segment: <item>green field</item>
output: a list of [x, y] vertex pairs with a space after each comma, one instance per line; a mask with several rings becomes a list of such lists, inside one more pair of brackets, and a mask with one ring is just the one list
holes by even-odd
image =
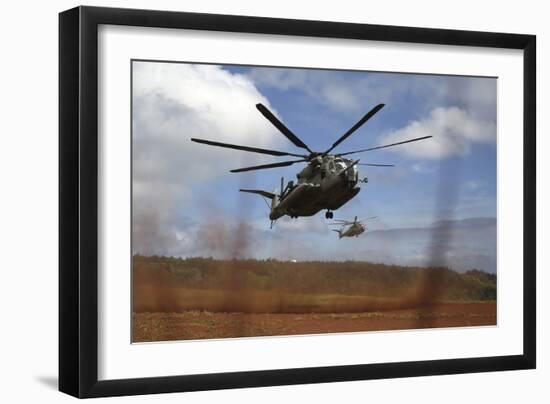
[[292, 262], [273, 260], [218, 260], [207, 258], [146, 257], [137, 255], [134, 259], [133, 272], [133, 312], [178, 312], [190, 310], [201, 310], [215, 312], [284, 313], [315, 313], [364, 312], [376, 310], [393, 310], [447, 302], [487, 302], [496, 300], [496, 276], [475, 269], [462, 273], [439, 267], [427, 268], [403, 267], [364, 262]]

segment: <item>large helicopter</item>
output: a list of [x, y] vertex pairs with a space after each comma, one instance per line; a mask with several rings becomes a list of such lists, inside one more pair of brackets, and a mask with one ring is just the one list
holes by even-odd
[[297, 183], [290, 181], [285, 185], [282, 177], [280, 190], [271, 192], [254, 189], [240, 189], [240, 192], [252, 193], [260, 195], [271, 200], [269, 217], [272, 225], [276, 220], [285, 215], [295, 218], [314, 215], [320, 211], [326, 209], [325, 217], [329, 219], [333, 218], [333, 212], [355, 197], [359, 192], [358, 182], [366, 183], [367, 179], [359, 179], [357, 166], [394, 167], [390, 164], [361, 163], [357, 160], [353, 160], [343, 157], [349, 155], [390, 147], [431, 138], [433, 136], [424, 136], [394, 143], [336, 154], [330, 153], [380, 110], [386, 104], [379, 104], [363, 116], [357, 123], [341, 136], [326, 150], [322, 152], [313, 151], [262, 104], [257, 104], [256, 108], [267, 119], [288, 139], [296, 146], [307, 151], [307, 154], [293, 153], [247, 146], [243, 146], [202, 139], [190, 138], [194, 142], [209, 145], [275, 156], [286, 156], [299, 157], [299, 159], [241, 168], [229, 170], [233, 173], [290, 166], [296, 163], [307, 162], [307, 166], [297, 173]]
[[340, 226], [340, 229], [332, 229], [332, 231], [337, 232], [340, 239], [344, 237], [357, 237], [361, 234], [365, 232], [366, 228], [365, 221], [375, 219], [375, 216], [360, 220], [358, 220], [356, 215], [353, 221], [341, 220], [334, 220], [330, 225]]

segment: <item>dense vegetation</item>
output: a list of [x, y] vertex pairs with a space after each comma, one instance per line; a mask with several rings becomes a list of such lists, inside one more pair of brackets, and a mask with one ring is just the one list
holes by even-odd
[[134, 285], [158, 285], [198, 290], [219, 290], [272, 292], [292, 294], [325, 294], [356, 296], [367, 296], [377, 298], [414, 298], [421, 301], [469, 301], [496, 300], [496, 275], [473, 269], [463, 273], [440, 267], [421, 268], [397, 266], [355, 261], [337, 262], [293, 262], [273, 260], [217, 260], [210, 258], [182, 258], [137, 255], [133, 257]]

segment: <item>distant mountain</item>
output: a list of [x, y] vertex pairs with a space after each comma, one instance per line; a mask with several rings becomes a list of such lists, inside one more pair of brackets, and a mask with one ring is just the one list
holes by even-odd
[[365, 242], [360, 250], [362, 254], [368, 254], [371, 260], [402, 265], [417, 265], [421, 266], [444, 265], [458, 271], [464, 271], [476, 268], [491, 273], [496, 273], [496, 218], [481, 217], [458, 220], [450, 220], [435, 222], [432, 227], [416, 228], [399, 228], [369, 231], [364, 236]]
[[475, 218], [469, 218], [458, 220], [446, 220], [435, 222], [432, 227], [444, 227], [448, 226], [459, 227], [474, 227], [478, 228], [481, 226], [496, 226], [496, 218], [488, 217], [479, 217]]
[[368, 230], [357, 238], [349, 238], [337, 239], [328, 227], [323, 219], [313, 217], [278, 223], [273, 229], [266, 228], [264, 220], [259, 227], [242, 222], [221, 222], [203, 223], [189, 227], [185, 232], [177, 235], [168, 233], [164, 234], [163, 242], [158, 245], [147, 243], [134, 243], [134, 253], [183, 257], [198, 256], [214, 257], [219, 259], [242, 258], [291, 260], [302, 261], [345, 261], [349, 260], [405, 266], [444, 266], [460, 272], [476, 269], [495, 274], [497, 269], [496, 254], [496, 218], [484, 217], [439, 221], [425, 227]]

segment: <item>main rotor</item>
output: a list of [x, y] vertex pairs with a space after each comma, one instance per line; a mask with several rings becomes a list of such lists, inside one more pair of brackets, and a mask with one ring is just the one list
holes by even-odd
[[352, 221], [340, 219], [336, 219], [330, 223], [329, 224], [329, 225], [340, 226], [345, 226], [359, 224], [364, 226], [366, 221], [373, 220], [377, 218], [377, 216], [368, 217], [364, 219], [358, 220], [358, 216], [355, 216], [354, 220]]
[[[378, 104], [362, 117], [358, 122], [342, 135], [326, 150], [322, 152], [314, 151], [287, 127], [267, 108], [260, 103], [255, 106], [261, 114], [267, 119], [289, 140], [297, 147], [302, 149], [307, 150], [308, 154], [302, 154], [254, 147], [237, 145], [196, 138], [190, 138], [194, 142], [214, 146], [280, 157], [285, 156], [299, 157], [301, 159], [296, 160], [292, 160], [241, 168], [229, 170], [233, 173], [289, 166], [301, 162], [310, 162], [318, 157], [323, 157], [328, 155], [332, 155], [338, 157], [380, 149], [430, 138], [433, 136], [425, 136], [394, 143], [374, 147], [335, 154], [330, 154], [334, 149], [349, 137], [379, 111], [383, 108], [385, 104]], [[391, 167], [394, 165], [361, 163], [360, 165], [386, 167]]]

